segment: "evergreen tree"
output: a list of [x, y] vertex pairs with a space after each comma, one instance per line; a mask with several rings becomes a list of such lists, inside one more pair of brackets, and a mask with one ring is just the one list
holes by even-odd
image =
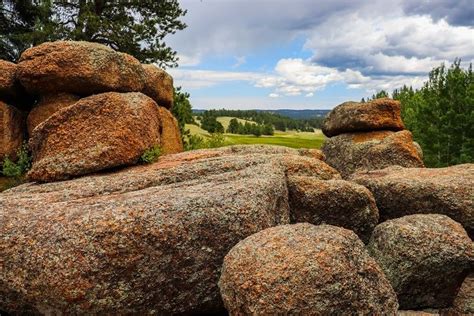
[[238, 134], [239, 132], [239, 123], [237, 119], [235, 118], [234, 118], [230, 120], [229, 125], [227, 129], [227, 133]]

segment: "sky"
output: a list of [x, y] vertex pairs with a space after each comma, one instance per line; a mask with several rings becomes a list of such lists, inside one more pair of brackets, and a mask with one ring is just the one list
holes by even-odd
[[174, 76], [175, 86], [180, 86], [191, 95], [191, 103], [195, 109], [227, 108], [232, 109], [329, 109], [343, 102], [351, 100], [357, 101], [382, 89], [390, 91], [405, 84], [420, 87], [426, 80], [430, 70], [444, 62], [449, 65], [457, 58], [461, 58], [465, 67], [474, 60], [474, 0], [303, 0], [180, 0], [181, 8], [189, 10], [182, 19], [189, 27], [165, 38], [166, 43], [179, 53], [179, 67], [167, 70]]

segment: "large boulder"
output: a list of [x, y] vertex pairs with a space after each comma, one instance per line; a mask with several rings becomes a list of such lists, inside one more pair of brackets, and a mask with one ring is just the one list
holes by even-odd
[[339, 171], [344, 178], [357, 171], [361, 171], [381, 169], [393, 165], [399, 165], [405, 167], [424, 167], [423, 162], [413, 142], [412, 135], [408, 130], [397, 132], [387, 131], [365, 132], [340, 135], [326, 139], [322, 147], [322, 150], [326, 157], [325, 161]]
[[23, 109], [27, 109], [33, 101], [31, 99], [26, 93], [24, 88], [21, 85], [17, 79], [16, 75], [17, 69], [17, 65], [13, 63], [4, 60], [0, 60], [0, 99]]
[[96, 43], [68, 41], [57, 41], [44, 43], [29, 49], [22, 53], [18, 65], [17, 75], [21, 83], [31, 94], [46, 94], [64, 92], [81, 95], [89, 95], [97, 93], [113, 91], [124, 92], [142, 91], [145, 83], [145, 73], [142, 66], [138, 60], [127, 54], [117, 52], [107, 46]]
[[158, 109], [161, 124], [160, 125], [160, 136], [161, 134], [160, 142], [160, 146], [162, 150], [163, 154], [172, 154], [181, 152], [184, 150], [179, 127], [176, 119], [170, 111], [160, 106]]
[[454, 313], [458, 313], [460, 315], [474, 315], [474, 272], [467, 276], [462, 284], [460, 289], [455, 299], [453, 305], [453, 309], [452, 307]]
[[364, 242], [368, 242], [371, 234], [378, 222], [379, 216], [375, 201], [370, 191], [366, 188], [360, 185], [350, 182], [342, 180], [315, 180], [314, 177], [302, 176], [293, 176], [288, 179], [289, 198], [291, 219], [291, 223], [306, 222], [317, 225], [322, 224], [328, 224], [342, 227], [353, 230]]
[[[216, 155], [217, 151], [203, 151], [162, 156], [157, 163], [132, 167], [119, 171], [46, 184], [29, 183], [0, 193], [0, 257], [2, 261], [0, 272], [0, 309], [13, 314], [23, 312], [55, 314], [155, 314], [160, 315], [183, 314], [206, 314], [224, 310], [217, 285], [224, 257], [235, 244], [250, 235], [269, 227], [289, 223], [286, 179], [284, 167], [279, 161], [282, 156], [257, 154], [229, 155]], [[360, 296], [383, 300], [371, 287], [372, 281], [367, 280], [368, 285], [353, 283], [362, 290]], [[349, 248], [352, 254], [353, 242], [361, 252], [362, 245], [353, 234], [344, 231], [350, 241]], [[373, 287], [378, 286], [379, 270], [359, 269], [375, 279]], [[364, 257], [354, 262], [364, 262], [369, 259]], [[369, 260], [368, 268], [376, 269]], [[352, 276], [365, 280], [354, 272]]]
[[58, 111], [33, 130], [30, 140], [30, 145], [33, 155], [32, 168], [27, 175], [30, 180], [44, 182], [64, 179], [93, 172], [136, 163], [145, 150], [160, 144], [160, 117], [157, 105], [152, 99], [140, 93], [121, 93], [112, 92], [90, 96], [82, 99], [71, 106]]
[[379, 266], [368, 254], [363, 244], [352, 231], [329, 225], [316, 226], [306, 223], [279, 226], [261, 231], [239, 242], [225, 257], [219, 287], [225, 305], [230, 315], [321, 315], [344, 314], [395, 314], [398, 306], [395, 294]]
[[350, 179], [367, 187], [374, 195], [380, 214], [381, 220], [385, 220], [419, 213], [437, 213], [447, 215], [462, 224], [472, 238], [474, 234], [474, 164], [465, 164], [442, 168], [413, 168], [391, 167], [375, 171], [356, 173]]
[[60, 94], [46, 95], [41, 97], [40, 100], [30, 112], [27, 118], [27, 129], [30, 136], [36, 126], [37, 126], [47, 119], [53, 114], [59, 110], [63, 108], [67, 107], [77, 102], [80, 98], [76, 95], [65, 93], [58, 93]]
[[14, 107], [0, 101], [0, 164], [7, 156], [11, 159], [16, 159], [17, 153], [21, 147], [26, 135], [25, 116], [23, 113]]
[[399, 131], [404, 129], [404, 125], [401, 118], [401, 111], [400, 102], [386, 98], [383, 98], [364, 103], [352, 102], [346, 102], [335, 107], [328, 115], [325, 119], [322, 126], [322, 130], [325, 135], [329, 137], [345, 133], [374, 131], [379, 130], [384, 130]]
[[144, 64], [143, 66], [145, 73], [145, 83], [144, 88], [142, 92], [150, 97], [156, 101], [158, 105], [170, 109], [173, 107], [174, 97], [173, 78], [165, 71], [152, 64]]
[[474, 268], [474, 245], [461, 225], [444, 215], [436, 214], [417, 214], [386, 221], [378, 225], [374, 231], [368, 246], [370, 254], [381, 266], [397, 294], [400, 307], [404, 309], [437, 308], [450, 307], [467, 273]]

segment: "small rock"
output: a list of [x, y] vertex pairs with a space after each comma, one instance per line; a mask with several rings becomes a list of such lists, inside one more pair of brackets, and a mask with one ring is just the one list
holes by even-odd
[[474, 239], [474, 164], [464, 164], [443, 168], [413, 168], [391, 167], [375, 171], [356, 173], [350, 179], [367, 187], [374, 195], [382, 221], [407, 215], [421, 213], [437, 213], [449, 216], [464, 226], [470, 236]]
[[225, 257], [219, 284], [220, 291], [225, 305], [230, 315], [312, 315], [351, 314], [355, 311], [360, 314], [396, 314], [398, 303], [394, 292], [379, 266], [367, 253], [362, 242], [352, 231], [329, 225], [316, 226], [306, 223], [285, 225], [263, 230], [239, 242]]
[[173, 79], [168, 73], [163, 70], [152, 64], [146, 64], [141, 66], [143, 66], [145, 73], [145, 83], [144, 88], [142, 92], [152, 98], [160, 106], [170, 109], [173, 107], [174, 97]]
[[47, 182], [65, 179], [115, 167], [124, 166], [136, 163], [145, 150], [160, 144], [160, 117], [158, 107], [152, 99], [140, 93], [121, 93], [111, 92], [95, 95], [82, 99], [74, 104], [57, 112], [33, 130], [30, 140], [30, 145], [33, 155], [32, 167], [27, 176], [32, 181]]
[[328, 115], [323, 122], [322, 131], [326, 136], [331, 137], [345, 133], [374, 131], [379, 130], [384, 130], [399, 131], [404, 129], [404, 125], [401, 118], [401, 111], [400, 102], [386, 98], [383, 98], [364, 103], [352, 102], [346, 102], [335, 107]]
[[327, 181], [316, 180], [312, 177], [302, 176], [289, 177], [288, 183], [291, 223], [306, 222], [317, 225], [322, 224], [328, 224], [343, 227], [354, 231], [364, 242], [368, 241], [375, 226], [377, 225], [379, 216], [375, 201], [370, 191], [366, 188], [360, 185], [350, 182], [342, 180], [325, 180]]
[[80, 99], [78, 96], [66, 93], [60, 93], [58, 94], [42, 96], [39, 101], [31, 111], [28, 115], [27, 122], [27, 127], [29, 135], [31, 135], [35, 127], [43, 122], [56, 112], [61, 109], [71, 105], [78, 101]]
[[401, 309], [442, 308], [451, 306], [459, 288], [468, 272], [474, 268], [474, 250], [472, 241], [462, 226], [445, 215], [433, 214], [417, 214], [386, 221], [376, 227], [368, 245], [369, 254], [378, 262], [385, 273], [397, 295]]
[[423, 167], [424, 165], [416, 147], [414, 146], [412, 136], [410, 132], [406, 130], [401, 132], [382, 131], [362, 133], [344, 134], [326, 139], [322, 147], [322, 150], [326, 157], [325, 161], [330, 165], [338, 170], [345, 179], [355, 172], [381, 169], [393, 165], [399, 165], [405, 167]]
[[57, 41], [55, 42], [47, 42], [26, 50], [22, 54], [19, 61], [17, 75], [21, 83], [30, 93], [42, 95], [61, 92], [87, 96], [93, 94], [112, 91], [125, 92], [142, 91], [145, 83], [145, 72], [139, 61], [130, 55], [117, 52], [107, 46], [97, 43], [69, 41]]
[[6, 157], [15, 160], [17, 157], [17, 152], [21, 147], [26, 135], [25, 116], [21, 111], [12, 106], [0, 101], [0, 165]]

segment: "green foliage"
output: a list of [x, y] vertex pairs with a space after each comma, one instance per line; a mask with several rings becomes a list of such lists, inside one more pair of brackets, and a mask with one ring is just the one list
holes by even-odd
[[140, 162], [143, 163], [147, 164], [151, 163], [156, 162], [161, 155], [161, 151], [162, 153], [160, 146], [156, 145], [146, 150], [145, 151], [140, 158]]
[[207, 141], [207, 148], [215, 148], [224, 146], [224, 143], [225, 139], [223, 134], [221, 133], [212, 133], [209, 137]]
[[214, 148], [221, 147], [225, 145], [225, 138], [223, 134], [219, 133], [213, 133], [205, 138], [198, 135], [191, 135], [187, 136], [184, 145], [185, 151], [194, 150], [208, 148]]
[[201, 121], [201, 128], [207, 131], [212, 134], [213, 133], [224, 133], [224, 129], [223, 125], [219, 122], [218, 123], [217, 118], [212, 111], [207, 111], [203, 113]]
[[20, 178], [31, 168], [31, 156], [28, 149], [28, 144], [24, 143], [17, 153], [17, 161], [15, 162], [8, 158], [9, 157], [5, 158], [2, 164], [2, 174], [7, 177]]
[[229, 133], [234, 134], [249, 135], [253, 135], [258, 137], [262, 135], [273, 135], [274, 133], [273, 127], [269, 124], [262, 125], [260, 124], [251, 124], [246, 121], [244, 125], [235, 118], [230, 120], [229, 125], [226, 132]]
[[186, 28], [186, 24], [178, 19], [186, 14], [186, 10], [181, 9], [177, 0], [144, 1], [136, 0], [122, 1], [100, 0], [44, 1], [24, 0], [17, 1], [5, 0], [0, 2], [0, 58], [15, 61], [23, 50], [42, 42], [61, 39], [68, 40], [81, 40], [101, 43], [119, 51], [128, 53], [145, 63], [157, 62], [161, 67], [176, 67], [178, 59], [175, 52], [165, 44], [164, 40], [167, 35]]
[[441, 167], [474, 161], [474, 78], [471, 64], [467, 70], [460, 67], [461, 60], [455, 60], [449, 69], [443, 64], [430, 72], [429, 79], [420, 90], [414, 90], [405, 86], [393, 92], [393, 98], [399, 100], [402, 105], [402, 116], [407, 129], [411, 130], [415, 139], [421, 146], [424, 152], [425, 164], [430, 167]]

